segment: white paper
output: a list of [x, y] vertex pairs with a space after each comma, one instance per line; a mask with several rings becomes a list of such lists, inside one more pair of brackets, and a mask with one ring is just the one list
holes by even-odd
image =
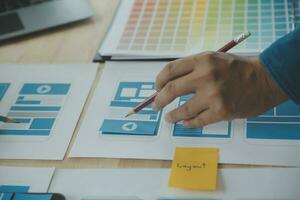
[[279, 200], [284, 199], [295, 200], [300, 198], [299, 183], [300, 185], [300, 170], [289, 168], [262, 168], [258, 169], [219, 169], [217, 189], [215, 192], [202, 192], [177, 189], [168, 187], [169, 170], [165, 169], [102, 169], [76, 170], [60, 169], [56, 171], [55, 175], [50, 188], [50, 192], [54, 192], [63, 193], [67, 199], [74, 200], [102, 200], [106, 199], [131, 200], [180, 199], [190, 199], [199, 200], [199, 198], [204, 199], [242, 200], [273, 199]]
[[[122, 0], [99, 51], [99, 54], [103, 56], [112, 56], [111, 58], [116, 60], [121, 59], [144, 59], [177, 58], [207, 50], [217, 50], [232, 39], [247, 30], [253, 33], [250, 39], [233, 49], [232, 52], [254, 54], [260, 52], [274, 41], [293, 29], [293, 23], [291, 14], [292, 2], [276, 2], [276, 5], [282, 8], [279, 13], [273, 6], [274, 1], [265, 2], [265, 4], [260, 4], [256, 2], [239, 2], [233, 1], [232, 4], [225, 1], [221, 1], [216, 4], [210, 1], [195, 1], [191, 2], [168, 0], [145, 1], [133, 0]], [[277, 24], [273, 27], [269, 24]]]
[[97, 65], [0, 65], [0, 91], [1, 95], [0, 106], [0, 115], [11, 117], [22, 123], [16, 124], [8, 124], [0, 122], [0, 159], [34, 159], [57, 160], [62, 160], [64, 156], [87, 97], [97, 70]]
[[[95, 93], [91, 101], [75, 142], [70, 153], [69, 157], [95, 157], [118, 158], [155, 159], [172, 160], [174, 149], [179, 146], [190, 147], [216, 147], [220, 149], [220, 163], [258, 164], [296, 166], [300, 166], [300, 159], [299, 155], [300, 149], [300, 121], [296, 114], [299, 112], [300, 107], [292, 108], [293, 116], [283, 116], [278, 114], [282, 113], [286, 113], [285, 109], [277, 109], [277, 119], [282, 120], [288, 119], [296, 120], [289, 123], [293, 126], [284, 129], [286, 122], [279, 124], [279, 128], [275, 126], [260, 127], [259, 130], [265, 131], [269, 134], [259, 134], [259, 136], [271, 136], [275, 138], [267, 139], [254, 139], [256, 132], [251, 129], [252, 137], [249, 136], [251, 132], [246, 132], [246, 128], [251, 126], [249, 124], [246, 126], [246, 120], [236, 120], [232, 122], [222, 122], [204, 127], [204, 130], [186, 130], [180, 122], [176, 126], [166, 123], [163, 118], [165, 113], [177, 107], [180, 103], [178, 99], [163, 109], [162, 113], [158, 114], [155, 113], [151, 114], [151, 108], [147, 108], [129, 118], [123, 118], [131, 109], [130, 107], [122, 107], [122, 105], [137, 103], [142, 99], [138, 92], [132, 98], [122, 96], [122, 89], [134, 87], [141, 91], [145, 89], [151, 90], [156, 76], [166, 63], [162, 62], [107, 62], [100, 81], [96, 88]], [[256, 125], [262, 125], [261, 117], [250, 121], [256, 123]], [[288, 138], [282, 139], [276, 138], [278, 136], [283, 136]], [[283, 132], [279, 134], [272, 134], [279, 130]], [[187, 99], [183, 96], [180, 101], [183, 102]], [[268, 119], [274, 119], [269, 113]], [[288, 104], [284, 107], [288, 107], [292, 105]], [[261, 120], [259, 124], [255, 120]], [[298, 137], [293, 139], [288, 137]], [[293, 134], [298, 131], [299, 134]], [[157, 124], [156, 130], [154, 125]]]
[[48, 192], [49, 187], [54, 173], [55, 168], [42, 168], [20, 167], [10, 167], [0, 166], [0, 186], [13, 187], [17, 186], [20, 187], [24, 187], [28, 189], [28, 192], [32, 192], [43, 193]]

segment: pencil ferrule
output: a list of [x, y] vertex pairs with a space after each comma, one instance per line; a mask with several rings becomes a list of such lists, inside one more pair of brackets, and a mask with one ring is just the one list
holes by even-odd
[[233, 40], [237, 43], [239, 43], [243, 41], [251, 35], [252, 34], [248, 31], [246, 32], [245, 32], [240, 35]]

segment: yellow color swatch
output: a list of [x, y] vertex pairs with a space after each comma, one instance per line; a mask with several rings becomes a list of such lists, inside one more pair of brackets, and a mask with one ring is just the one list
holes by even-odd
[[178, 147], [175, 151], [174, 159], [173, 159], [171, 172], [169, 180], [169, 187], [173, 187], [186, 189], [199, 190], [216, 190], [217, 178], [217, 174], [219, 155], [219, 149], [213, 148], [188, 148]]

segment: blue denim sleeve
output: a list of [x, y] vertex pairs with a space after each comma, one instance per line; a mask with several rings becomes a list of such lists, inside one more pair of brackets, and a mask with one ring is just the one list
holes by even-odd
[[300, 27], [292, 32], [286, 35], [275, 42], [269, 47], [263, 51], [260, 55], [260, 59], [262, 63], [267, 70], [278, 84], [281, 89], [285, 92], [287, 96], [296, 103], [300, 105]]

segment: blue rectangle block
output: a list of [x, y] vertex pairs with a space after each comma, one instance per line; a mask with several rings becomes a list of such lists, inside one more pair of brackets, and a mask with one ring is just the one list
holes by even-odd
[[47, 129], [45, 130], [49, 129], [49, 131], [52, 127], [54, 123], [55, 119], [56, 118], [35, 118], [32, 122], [30, 128], [31, 129]]
[[255, 122], [269, 122], [284, 123], [288, 122], [299, 123], [300, 125], [300, 117], [282, 117], [278, 116], [274, 117], [265, 117], [259, 116], [257, 117], [249, 118], [248, 121]]
[[50, 130], [0, 130], [0, 135], [15, 135], [32, 136], [48, 136], [50, 134]]
[[226, 135], [222, 133], [208, 134], [203, 134], [203, 129], [201, 128], [187, 128], [185, 127], [181, 124], [176, 123], [174, 126], [173, 135], [173, 136], [184, 137], [195, 137], [212, 138], [229, 138], [230, 136], [231, 123], [229, 123], [229, 125], [228, 130]]
[[31, 119], [29, 118], [14, 118], [17, 122], [22, 123], [30, 123]]
[[138, 114], [149, 115], [156, 115], [159, 113], [157, 112], [152, 110], [148, 110], [142, 109], [144, 110], [140, 110], [138, 113]]
[[0, 193], [16, 192], [28, 192], [29, 190], [29, 186], [23, 186], [7, 185], [0, 185]]
[[58, 111], [62, 108], [61, 107], [53, 106], [13, 106], [12, 105], [11, 110], [16, 111]]
[[9, 87], [10, 84], [8, 83], [0, 83], [0, 102], [2, 100], [6, 92]]
[[277, 115], [281, 115], [294, 116], [299, 116], [300, 118], [300, 106], [296, 104], [291, 101], [288, 101], [276, 107], [276, 111]]
[[264, 123], [247, 123], [247, 138], [252, 139], [271, 139], [292, 140], [300, 140], [300, 124], [286, 124], [280, 123], [282, 124]]
[[119, 120], [105, 119], [100, 129], [101, 132], [102, 130], [102, 134], [124, 135], [138, 135], [153, 136], [157, 134], [158, 122], [148, 121], [135, 121]]
[[63, 95], [68, 93], [70, 86], [70, 84], [56, 84], [38, 83], [32, 83], [28, 84], [24, 84], [20, 92], [21, 95]]
[[41, 104], [41, 101], [30, 101], [22, 100], [18, 100], [17, 99], [16, 104], [24, 104], [29, 105], [27, 104], [31, 105], [30, 104], [34, 105], [38, 105]]
[[14, 196], [13, 200], [50, 200], [52, 199], [52, 195], [50, 194], [36, 194], [20, 193], [16, 193]]
[[173, 136], [177, 136], [194, 137], [201, 137], [202, 135], [202, 131], [203, 129], [202, 128], [198, 128], [192, 129], [184, 127], [182, 124], [175, 123], [177, 124], [174, 125]]
[[132, 108], [138, 105], [140, 103], [138, 102], [121, 101], [111, 101], [110, 106], [113, 107], [128, 107]]
[[[125, 107], [129, 108], [127, 107], [133, 108], [137, 106], [140, 102], [136, 102], [124, 101], [111, 101], [110, 106], [113, 107]], [[151, 108], [151, 105], [149, 105], [144, 108]]]
[[16, 192], [24, 193], [29, 191], [29, 186], [21, 186], [5, 185], [0, 185], [0, 197], [3, 197], [1, 198], [0, 199], [3, 200], [11, 200], [15, 191]]

